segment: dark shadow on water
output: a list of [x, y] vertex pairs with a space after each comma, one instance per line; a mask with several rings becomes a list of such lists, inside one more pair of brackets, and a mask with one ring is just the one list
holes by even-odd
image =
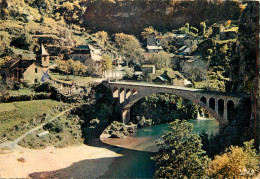
[[152, 178], [154, 174], [155, 170], [155, 164], [151, 159], [151, 157], [155, 154], [154, 152], [150, 152], [137, 150], [130, 149], [107, 144], [98, 139], [97, 140], [93, 140], [88, 143], [87, 145], [98, 147], [108, 147], [109, 150], [115, 151], [115, 149], [119, 149], [117, 153], [122, 155], [122, 157], [119, 157], [114, 160], [109, 167], [109, 170], [105, 172], [106, 173], [99, 178]]
[[[59, 170], [30, 173], [29, 177], [34, 178], [57, 178], [55, 177], [62, 178], [92, 178], [98, 176], [102, 178], [152, 178], [155, 170], [154, 162], [150, 158], [155, 154], [152, 152], [147, 152], [134, 150], [120, 147], [112, 145], [106, 144], [99, 140], [93, 140], [86, 145], [97, 147], [106, 148], [112, 151], [122, 155], [121, 157], [109, 158], [89, 159], [74, 163], [70, 166]], [[111, 163], [107, 169], [106, 163]], [[102, 174], [102, 176], [99, 175]]]

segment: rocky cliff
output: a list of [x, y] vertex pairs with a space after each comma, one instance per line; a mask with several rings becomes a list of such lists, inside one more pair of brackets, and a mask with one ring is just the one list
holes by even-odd
[[[251, 116], [251, 127], [255, 128], [256, 122], [260, 130], [259, 119], [259, 103], [260, 105], [259, 98], [259, 60], [257, 63], [259, 48], [259, 33], [258, 29], [259, 25], [258, 20], [259, 20], [258, 16], [259, 6], [259, 2], [252, 2], [252, 1], [248, 3], [246, 8], [243, 12], [240, 19], [238, 36], [238, 40], [236, 45], [235, 56], [232, 61], [232, 70], [231, 77], [234, 82], [233, 89], [234, 92], [241, 92], [249, 94], [251, 97], [251, 106], [247, 106], [252, 109]], [[259, 143], [259, 133], [255, 133], [256, 131], [253, 132]]]
[[234, 19], [238, 19], [240, 13], [239, 10], [239, 6], [238, 2], [228, 1], [212, 2], [208, 2], [204, 0], [190, 1], [183, 1], [159, 0], [136, 0], [132, 1], [120, 0], [104, 0], [102, 1], [94, 1], [87, 5], [87, 9], [83, 17], [84, 23], [88, 29], [95, 30], [104, 30], [113, 33], [123, 32], [139, 36], [142, 29], [149, 26], [153, 26], [160, 31], [176, 29], [182, 26], [187, 22], [198, 27], [200, 22], [205, 21], [209, 24], [220, 20]]

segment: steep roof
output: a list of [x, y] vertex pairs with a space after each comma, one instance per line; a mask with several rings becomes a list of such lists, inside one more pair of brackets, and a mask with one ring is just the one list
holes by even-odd
[[4, 68], [9, 68], [13, 65], [19, 61], [19, 59], [12, 59], [6, 62], [1, 66]]
[[74, 49], [77, 50], [90, 50], [89, 45], [81, 45], [79, 46], [78, 46]]
[[26, 69], [30, 66], [36, 61], [34, 60], [20, 60], [20, 61], [14, 64], [11, 68], [19, 68]]
[[41, 55], [46, 55], [44, 56], [49, 55], [45, 49], [42, 43], [41, 46], [41, 50], [40, 51]]
[[180, 78], [184, 78], [182, 74], [178, 71], [171, 71], [169, 72], [164, 72], [164, 75], [167, 75], [169, 78], [174, 79], [180, 77]]
[[10, 60], [3, 65], [2, 66], [2, 67], [7, 68], [19, 68], [26, 69], [34, 63], [35, 63], [35, 60], [25, 60], [14, 59]]

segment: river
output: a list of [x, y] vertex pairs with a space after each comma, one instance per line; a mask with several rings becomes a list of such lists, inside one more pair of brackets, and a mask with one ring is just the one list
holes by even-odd
[[[107, 144], [113, 145], [121, 147], [118, 153], [124, 155], [115, 159], [110, 166], [108, 171], [101, 177], [106, 178], [152, 178], [155, 171], [155, 164], [150, 158], [154, 155], [157, 150], [156, 142], [168, 129], [168, 125], [166, 124], [159, 125], [148, 127], [142, 129], [138, 129], [136, 133], [132, 135], [122, 139], [103, 139], [102, 141]], [[218, 132], [218, 123], [214, 120], [190, 120], [188, 121], [194, 125], [193, 133], [199, 133], [203, 131], [203, 130], [209, 133], [214, 133], [214, 134]]]

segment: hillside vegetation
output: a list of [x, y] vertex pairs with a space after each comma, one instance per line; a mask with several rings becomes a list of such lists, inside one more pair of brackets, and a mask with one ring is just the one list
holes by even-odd
[[0, 104], [0, 138], [5, 137], [10, 138], [8, 139], [13, 139], [24, 133], [30, 128], [34, 125], [42, 123], [45, 119], [47, 113], [52, 109], [60, 104], [61, 103], [56, 101], [50, 100], [37, 100], [35, 101], [16, 102], [10, 103], [4, 103]]
[[[186, 22], [198, 27], [200, 22], [205, 21], [208, 25], [219, 20], [236, 19], [240, 16], [240, 11], [238, 2], [232, 1], [213, 3], [205, 1], [184, 1], [178, 2], [171, 0], [165, 0], [161, 1], [153, 0], [148, 1], [144, 0], [136, 0], [132, 1], [120, 0], [79, 0], [75, 1], [69, 0], [11, 0], [13, 1], [2, 0], [0, 6], [1, 10], [0, 23], [0, 58], [5, 58], [5, 56], [10, 56], [15, 57], [19, 53], [28, 58], [35, 58], [33, 53], [38, 50], [41, 43], [45, 44], [49, 53], [53, 56], [64, 54], [73, 47], [77, 45], [86, 44], [86, 40], [89, 39], [89, 33], [103, 30], [109, 33], [116, 33], [121, 32], [135, 35], [139, 38], [143, 27], [153, 26], [162, 32], [166, 30], [179, 28]], [[97, 40], [101, 36], [96, 36]]]

